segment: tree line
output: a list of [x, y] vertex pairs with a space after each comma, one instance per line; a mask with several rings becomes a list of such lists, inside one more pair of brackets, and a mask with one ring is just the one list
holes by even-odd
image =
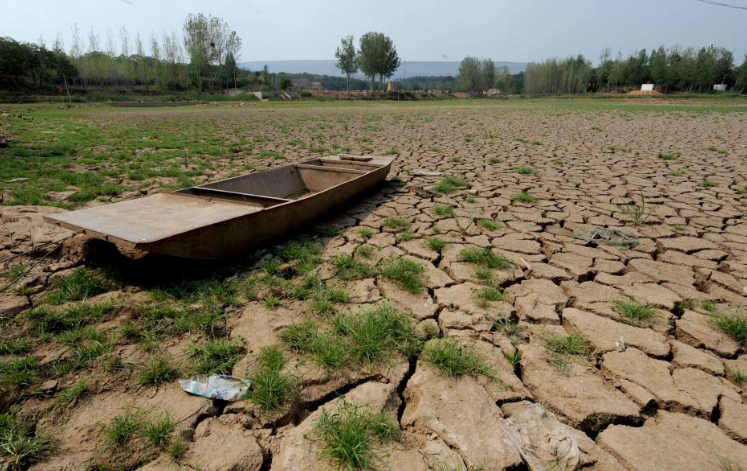
[[379, 76], [379, 90], [384, 88], [384, 78], [391, 78], [401, 64], [396, 48], [390, 38], [382, 33], [374, 32], [368, 32], [359, 38], [359, 47], [357, 51], [354, 45], [354, 37], [350, 35], [343, 38], [335, 53], [338, 61], [336, 65], [342, 74], [346, 75], [348, 83], [347, 90], [350, 91], [350, 78], [360, 70], [368, 78], [369, 88], [372, 92], [376, 85], [376, 77]]
[[525, 92], [531, 94], [554, 94], [611, 91], [623, 92], [638, 89], [643, 83], [651, 83], [664, 92], [684, 92], [699, 93], [712, 90], [715, 84], [724, 84], [741, 92], [747, 88], [747, 54], [739, 67], [735, 66], [733, 52], [721, 47], [685, 48], [674, 46], [667, 48], [662, 46], [649, 52], [645, 50], [636, 51], [625, 58], [620, 52], [613, 60], [609, 48], [602, 51], [598, 67], [593, 67], [591, 61], [582, 55], [563, 59], [555, 58], [527, 65], [524, 81]]

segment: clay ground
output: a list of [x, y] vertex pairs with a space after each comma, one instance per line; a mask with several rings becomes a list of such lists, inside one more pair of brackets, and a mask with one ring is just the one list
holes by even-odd
[[[112, 469], [319, 470], [366, 463], [341, 457], [334, 445], [365, 442], [370, 468], [401, 470], [734, 470], [747, 468], [747, 319], [742, 310], [747, 280], [747, 106], [736, 102], [595, 102], [550, 100], [385, 105], [259, 105], [140, 110], [94, 108], [12, 107], [0, 116], [0, 133], [10, 137], [10, 147], [0, 150], [0, 180], [31, 179], [1, 185], [0, 288], [15, 282], [0, 295], [0, 466], [37, 470]], [[356, 154], [398, 154], [387, 183], [321, 222], [237, 260], [221, 263], [188, 262], [141, 254], [118, 254], [112, 247], [77, 236], [23, 273], [68, 233], [43, 223], [40, 215], [217, 179], [341, 151]], [[229, 404], [184, 394], [176, 380], [213, 371], [251, 378], [256, 386], [249, 399]], [[632, 250], [587, 242], [577, 236], [593, 227], [625, 227], [639, 236]], [[441, 172], [443, 176], [418, 176], [415, 168]], [[351, 434], [334, 435], [333, 421]], [[8, 258], [34, 248], [31, 256]]]

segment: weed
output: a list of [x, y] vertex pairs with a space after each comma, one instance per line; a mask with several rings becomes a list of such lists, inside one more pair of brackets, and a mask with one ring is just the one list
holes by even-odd
[[706, 311], [711, 313], [716, 312], [717, 308], [718, 308], [717, 304], [713, 301], [707, 300], [702, 300], [700, 303], [702, 308]]
[[415, 335], [411, 319], [408, 315], [388, 305], [384, 305], [374, 309], [355, 314], [340, 314], [333, 320], [333, 324], [339, 334], [343, 335], [350, 342], [352, 355], [359, 363], [367, 365], [375, 364], [384, 361], [391, 351], [396, 351], [407, 356], [411, 356], [419, 352], [420, 344]]
[[46, 453], [52, 450], [51, 441], [46, 435], [32, 435], [26, 429], [16, 422], [15, 418], [11, 415], [5, 414], [0, 414], [0, 456], [4, 455], [8, 458], [3, 461], [4, 469], [11, 470], [26, 469], [22, 465], [27, 465], [31, 462], [41, 459]]
[[447, 242], [435, 237], [431, 237], [427, 239], [427, 246], [432, 250], [437, 252], [441, 252], [446, 246]]
[[397, 217], [388, 217], [384, 222], [384, 226], [391, 229], [397, 230], [397, 231], [406, 229], [411, 225], [410, 221], [406, 219]]
[[321, 455], [327, 458], [334, 466], [348, 470], [364, 470], [375, 469], [384, 457], [376, 449], [376, 445], [395, 440], [399, 440], [401, 434], [399, 426], [395, 420], [384, 412], [376, 413], [368, 409], [346, 401], [342, 399], [335, 411], [331, 413], [324, 408], [313, 428], [313, 438], [319, 445], [321, 449]]
[[349, 350], [342, 340], [338, 337], [322, 331], [319, 325], [311, 320], [303, 323], [289, 326], [280, 334], [280, 339], [286, 343], [292, 349], [296, 351], [313, 355], [314, 360], [321, 365], [329, 370], [335, 371], [339, 370], [348, 365], [350, 354]]
[[463, 161], [461, 157], [456, 156], [449, 159], [449, 162], [456, 163], [460, 163]]
[[437, 146], [433, 146], [431, 149], [432, 152], [439, 153], [441, 152], [441, 148]]
[[237, 342], [213, 339], [208, 341], [202, 345], [193, 345], [191, 355], [195, 360], [195, 369], [197, 373], [204, 374], [230, 374], [234, 365], [239, 359], [240, 355], [244, 353], [245, 349], [242, 345]]
[[705, 179], [699, 184], [702, 186], [706, 188], [710, 188], [718, 186], [718, 183], [712, 180]]
[[493, 370], [488, 364], [483, 355], [476, 351], [472, 346], [463, 343], [455, 339], [437, 339], [429, 342], [424, 349], [423, 354], [426, 361], [430, 363], [441, 373], [452, 378], [458, 378], [466, 375], [476, 377], [481, 374], [492, 379], [498, 378]]
[[364, 228], [359, 231], [359, 232], [361, 236], [365, 239], [370, 239], [374, 234], [373, 230], [366, 228]]
[[511, 197], [512, 201], [514, 201], [531, 204], [537, 202], [538, 198], [530, 193], [525, 191], [516, 194]]
[[444, 216], [453, 217], [454, 215], [454, 209], [452, 206], [444, 205], [435, 205], [432, 209], [433, 213], [439, 216]]
[[497, 157], [490, 157], [488, 160], [490, 164], [498, 164], [503, 162], [503, 160]]
[[481, 219], [478, 223], [480, 226], [490, 231], [495, 231], [500, 229], [503, 227], [502, 223], [488, 219]]
[[467, 203], [472, 204], [476, 203], [477, 199], [472, 196], [468, 196], [465, 200]]
[[411, 293], [416, 294], [422, 291], [425, 286], [426, 281], [425, 271], [424, 267], [419, 263], [409, 259], [401, 258], [396, 260], [383, 262], [379, 268], [380, 274], [386, 278], [392, 279], [402, 288]]
[[71, 275], [53, 280], [53, 291], [47, 299], [50, 304], [57, 305], [72, 301], [81, 301], [93, 296], [106, 292], [114, 288], [115, 284], [98, 271], [83, 268], [77, 268]]
[[166, 453], [171, 457], [176, 460], [183, 456], [187, 449], [186, 443], [180, 438], [171, 439], [166, 449]]
[[554, 162], [555, 165], [562, 166], [565, 164], [564, 160], [560, 159], [556, 159]]
[[598, 127], [592, 127], [591, 129], [598, 132], [603, 132], [604, 130], [602, 128]]
[[616, 299], [612, 301], [613, 304], [612, 309], [616, 312], [627, 322], [639, 326], [644, 322], [649, 325], [652, 325], [657, 315], [657, 312], [655, 308], [647, 304], [642, 303], [632, 298], [626, 299]]
[[670, 171], [668, 174], [668, 176], [676, 177], [680, 177], [685, 175], [685, 173], [683, 170], [679, 169], [677, 169]]
[[369, 258], [374, 252], [374, 248], [370, 245], [360, 245], [356, 250], [356, 254], [357, 254], [365, 258]]
[[30, 344], [29, 339], [25, 338], [17, 341], [15, 340], [0, 340], [0, 355], [17, 355], [21, 354], [26, 353], [30, 350]]
[[339, 256], [333, 259], [334, 271], [335, 278], [345, 281], [358, 280], [373, 277], [376, 273], [375, 267], [359, 261], [352, 256]]
[[461, 250], [459, 254], [460, 261], [477, 264], [483, 267], [493, 269], [506, 269], [512, 267], [513, 263], [501, 254], [494, 253], [491, 249], [487, 248], [482, 249], [473, 247]]
[[654, 212], [654, 209], [646, 207], [645, 198], [641, 193], [640, 195], [641, 203], [639, 204], [632, 202], [626, 205], [618, 205], [618, 207], [624, 214], [628, 216], [633, 224], [637, 226], [645, 223]]
[[143, 434], [148, 442], [153, 446], [162, 449], [167, 448], [171, 440], [171, 435], [176, 428], [177, 422], [173, 421], [168, 414], [163, 414], [154, 422], [146, 424], [143, 431]]
[[676, 231], [684, 231], [688, 228], [684, 225], [678, 224], [674, 224], [673, 226], [672, 224], [672, 229]]
[[492, 302], [506, 300], [508, 297], [504, 290], [500, 288], [491, 286], [487, 286], [479, 289], [475, 294], [478, 299], [487, 302]]
[[467, 181], [463, 178], [448, 176], [438, 182], [432, 189], [436, 191], [442, 193], [452, 193], [458, 189], [458, 188], [467, 186]]
[[[307, 241], [301, 242], [294, 241], [283, 246], [278, 253], [279, 257], [284, 261], [292, 264], [296, 272], [300, 274], [306, 274], [315, 268], [321, 261], [322, 246], [320, 243]], [[326, 235], [332, 234], [339, 235], [337, 228], [331, 228], [335, 230], [327, 229]], [[321, 226], [317, 228], [323, 232], [330, 226]]]
[[504, 333], [515, 343], [523, 341], [525, 337], [528, 327], [518, 324], [518, 322], [508, 316], [504, 316], [493, 321], [493, 328], [495, 331]]
[[737, 385], [740, 386], [747, 383], [747, 372], [742, 371], [735, 367], [727, 366], [725, 370], [726, 376], [728, 379]]
[[140, 373], [139, 382], [140, 385], [151, 385], [158, 386], [166, 383], [179, 375], [179, 370], [172, 365], [168, 358], [162, 357], [158, 357], [150, 360]]
[[339, 227], [326, 225], [322, 225], [320, 226], [316, 226], [313, 231], [314, 235], [324, 238], [328, 238], [335, 237], [339, 236], [343, 234], [343, 230]]
[[408, 241], [412, 240], [416, 238], [416, 234], [411, 231], [407, 230], [398, 234], [397, 238], [401, 241]]
[[589, 357], [591, 350], [588, 343], [579, 333], [574, 331], [569, 335], [565, 337], [553, 334], [545, 339], [545, 347], [548, 352], [550, 363], [558, 370], [566, 374], [570, 374], [570, 358], [575, 356], [582, 357], [580, 356]]
[[719, 457], [719, 471], [747, 471], [744, 467], [727, 458]]
[[293, 378], [281, 372], [286, 363], [283, 353], [275, 347], [270, 347], [262, 350], [259, 356], [258, 364], [250, 373], [252, 387], [247, 393], [247, 397], [265, 411], [276, 411], [284, 408], [293, 402], [298, 395], [298, 391]]
[[9, 279], [11, 282], [15, 282], [19, 280], [23, 276], [26, 271], [26, 269], [23, 265], [17, 264], [9, 267], [5, 273], [5, 277]]
[[57, 394], [55, 398], [55, 407], [62, 408], [66, 407], [70, 404], [77, 401], [85, 395], [89, 391], [89, 387], [85, 381], [79, 381], [72, 387], [64, 390]]
[[516, 169], [516, 173], [523, 175], [531, 175], [535, 173], [535, 170], [530, 166], [521, 166]]
[[38, 359], [34, 356], [25, 356], [13, 360], [7, 363], [0, 363], [0, 386], [4, 386], [14, 388], [30, 385], [37, 372], [38, 364]]
[[732, 312], [727, 313], [725, 312], [718, 313], [712, 316], [710, 320], [714, 326], [728, 335], [736, 342], [743, 347], [747, 346], [747, 316], [737, 308]]
[[143, 424], [141, 414], [139, 409], [133, 409], [127, 408], [124, 413], [113, 418], [111, 422], [103, 429], [105, 444], [112, 449], [118, 449], [123, 446], [127, 445], [132, 438], [141, 431]]
[[283, 300], [279, 297], [275, 296], [268, 296], [264, 298], [263, 302], [264, 306], [268, 309], [273, 310], [282, 305], [283, 304]]
[[665, 153], [661, 152], [658, 154], [658, 158], [667, 161], [677, 160], [680, 155], [680, 153], [679, 152], [671, 153]]

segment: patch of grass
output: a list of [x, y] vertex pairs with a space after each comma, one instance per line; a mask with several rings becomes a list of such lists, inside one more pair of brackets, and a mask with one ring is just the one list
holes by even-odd
[[701, 307], [708, 312], [712, 313], [717, 311], [718, 306], [717, 305], [714, 301], [706, 300], [702, 300], [700, 303]]
[[359, 231], [359, 232], [361, 236], [365, 239], [370, 239], [374, 234], [373, 230], [372, 230], [368, 228], [364, 228]]
[[3, 456], [4, 469], [11, 470], [27, 469], [28, 465], [33, 462], [42, 459], [48, 452], [52, 451], [52, 444], [50, 438], [44, 434], [33, 435], [24, 427], [18, 423], [14, 416], [7, 414], [0, 414], [0, 456]]
[[632, 202], [630, 204], [622, 205], [618, 205], [618, 207], [625, 215], [629, 217], [633, 225], [637, 226], [645, 223], [650, 217], [654, 213], [654, 209], [646, 207], [645, 197], [640, 193], [640, 204]]
[[458, 378], [464, 376], [471, 376], [475, 377], [483, 375], [491, 379], [497, 379], [496, 374], [487, 362], [484, 356], [478, 352], [470, 345], [461, 342], [455, 339], [450, 339], [441, 339], [433, 340], [428, 343], [423, 351], [424, 360], [432, 365], [443, 375], [453, 378]]
[[143, 426], [143, 422], [140, 410], [127, 408], [122, 415], [115, 416], [112, 420], [103, 430], [105, 444], [111, 449], [119, 449], [124, 446], [142, 430]]
[[490, 248], [484, 248], [484, 249], [472, 247], [460, 251], [459, 256], [460, 261], [477, 264], [483, 267], [493, 269], [506, 269], [514, 265], [513, 263], [503, 255], [494, 253]]
[[491, 231], [495, 231], [500, 229], [503, 227], [502, 223], [493, 220], [487, 219], [483, 219], [479, 220], [478, 225], [486, 229]]
[[461, 157], [456, 156], [449, 159], [449, 162], [456, 163], [460, 163], [463, 161]]
[[30, 321], [32, 329], [40, 334], [61, 334], [68, 331], [72, 331], [98, 321], [113, 310], [113, 305], [107, 304], [98, 304], [94, 305], [82, 304], [77, 304], [66, 309], [61, 313], [56, 312], [46, 307], [35, 308], [28, 311], [23, 316]]
[[421, 292], [424, 288], [427, 281], [424, 266], [413, 260], [402, 258], [396, 260], [383, 262], [379, 268], [380, 274], [384, 277], [392, 280], [402, 288], [411, 293], [416, 294]]
[[154, 422], [145, 424], [143, 434], [149, 444], [160, 449], [167, 449], [171, 441], [171, 437], [176, 427], [177, 423], [167, 414], [163, 414]]
[[718, 148], [714, 146], [710, 146], [705, 149], [711, 152], [715, 152], [719, 154], [725, 155], [728, 154], [728, 151], [722, 149], [718, 149]]
[[385, 360], [391, 352], [395, 351], [409, 357], [417, 354], [420, 350], [420, 342], [415, 335], [411, 317], [389, 305], [383, 305], [373, 309], [358, 313], [338, 314], [333, 321], [334, 326], [339, 334], [345, 337], [349, 342], [352, 355], [360, 364], [367, 365], [377, 364]]
[[523, 175], [531, 175], [535, 173], [535, 170], [530, 166], [521, 166], [516, 169], [516, 173]]
[[204, 374], [230, 374], [233, 367], [240, 357], [245, 352], [245, 348], [239, 343], [226, 340], [213, 339], [208, 341], [202, 345], [193, 345], [191, 355], [194, 359], [194, 368], [197, 373]]
[[306, 322], [289, 326], [280, 334], [280, 339], [295, 351], [312, 355], [313, 359], [322, 366], [332, 371], [338, 371], [349, 365], [350, 351], [342, 339], [321, 329], [320, 325], [312, 321]]
[[79, 400], [90, 390], [86, 382], [81, 380], [79, 381], [73, 386], [58, 393], [55, 398], [55, 407], [61, 408], [66, 407], [70, 404]]
[[283, 301], [280, 297], [276, 296], [266, 296], [263, 301], [264, 306], [268, 309], [273, 310], [279, 307], [283, 304]]
[[162, 357], [157, 357], [150, 360], [146, 366], [140, 371], [139, 380], [139, 385], [151, 385], [158, 386], [166, 383], [176, 378], [179, 374], [179, 370], [171, 364], [168, 358]]
[[0, 386], [6, 387], [12, 389], [31, 385], [32, 381], [37, 374], [38, 364], [38, 358], [34, 356], [25, 356], [7, 362], [0, 362]]
[[435, 237], [431, 237], [427, 239], [427, 246], [432, 250], [437, 252], [441, 252], [446, 246], [447, 242]]
[[391, 229], [398, 230], [403, 230], [407, 228], [411, 225], [410, 221], [404, 218], [394, 217], [388, 217], [384, 222], [384, 226]]
[[710, 188], [718, 186], [718, 183], [712, 180], [706, 179], [704, 179], [701, 183], [700, 181], [700, 186], [707, 188]]
[[387, 442], [400, 440], [401, 433], [396, 420], [384, 412], [375, 413], [366, 407], [362, 407], [342, 399], [334, 412], [329, 412], [324, 408], [313, 427], [312, 438], [320, 448], [320, 454], [329, 460], [331, 464], [337, 468], [349, 470], [367, 470], [376, 469], [383, 459], [383, 455], [376, 451], [376, 446]]
[[57, 305], [72, 301], [81, 301], [115, 288], [115, 284], [100, 272], [95, 270], [91, 270], [86, 268], [77, 268], [71, 275], [55, 279], [52, 284], [53, 292], [47, 297], [50, 304]]
[[514, 201], [531, 204], [537, 202], [538, 198], [529, 192], [523, 191], [512, 196], [512, 201]]
[[555, 165], [562, 166], [565, 164], [564, 160], [560, 159], [556, 159], [554, 162]]
[[616, 299], [612, 301], [612, 309], [620, 315], [622, 319], [631, 324], [638, 326], [645, 322], [648, 325], [652, 325], [657, 315], [657, 312], [655, 308], [647, 304], [642, 303], [632, 298], [626, 299]]
[[452, 206], [444, 205], [435, 205], [432, 209], [433, 213], [439, 216], [444, 216], [453, 217], [455, 213], [454, 214], [454, 209]]
[[521, 325], [515, 320], [508, 316], [504, 316], [494, 320], [492, 328], [497, 332], [505, 333], [514, 343], [516, 343], [523, 341], [526, 335], [528, 327]]
[[335, 226], [323, 225], [314, 227], [313, 234], [319, 237], [326, 238], [336, 237], [342, 235], [344, 231], [340, 228]]
[[359, 280], [361, 279], [370, 278], [376, 275], [376, 268], [366, 263], [361, 262], [352, 256], [339, 256], [333, 259], [334, 273], [335, 277], [343, 281]]
[[277, 347], [269, 347], [262, 350], [259, 357], [257, 366], [250, 373], [251, 387], [247, 394], [247, 398], [257, 405], [264, 411], [272, 412], [284, 409], [290, 405], [298, 396], [298, 391], [294, 379], [289, 375], [282, 373], [286, 360], [282, 352]]
[[365, 258], [369, 258], [374, 252], [375, 248], [370, 245], [360, 245], [356, 250], [356, 254], [361, 256]]
[[467, 181], [463, 178], [448, 176], [438, 182], [432, 189], [436, 191], [442, 193], [451, 193], [455, 192], [458, 188], [467, 186]]
[[[301, 242], [293, 241], [283, 246], [278, 253], [278, 256], [284, 261], [289, 263], [293, 266], [296, 273], [305, 274], [312, 270], [321, 263], [321, 255], [323, 247], [320, 243], [308, 241]], [[331, 230], [328, 234], [332, 234]], [[333, 232], [338, 235], [336, 231]]]
[[675, 177], [680, 177], [685, 175], [685, 173], [683, 170], [679, 169], [673, 169], [675, 170], [671, 170], [668, 174], [668, 176]]
[[740, 465], [736, 463], [730, 459], [722, 457], [719, 457], [719, 471], [747, 471], [747, 469]]
[[187, 449], [187, 444], [180, 438], [174, 438], [176, 439], [171, 439], [165, 451], [169, 456], [175, 460], [177, 460], [183, 456]]
[[598, 127], [592, 127], [591, 129], [598, 132], [603, 132], [604, 130], [602, 128]]
[[490, 305], [487, 303], [492, 302], [506, 300], [508, 297], [504, 290], [498, 287], [491, 286], [487, 286], [481, 288], [475, 292], [475, 295], [478, 299], [481, 304], [479, 304], [481, 308], [486, 309]]
[[498, 164], [503, 162], [503, 160], [497, 157], [491, 157], [487, 160], [491, 164]]
[[431, 149], [432, 152], [439, 153], [441, 152], [441, 148], [437, 146], [433, 146]]
[[671, 153], [665, 153], [661, 152], [658, 154], [658, 158], [667, 161], [677, 160], [680, 155], [680, 153], [679, 152]]
[[468, 196], [465, 200], [467, 203], [472, 204], [476, 203], [477, 199], [472, 196]]
[[29, 339], [25, 338], [18, 340], [0, 340], [0, 355], [17, 355], [26, 353], [30, 350], [31, 346]]
[[687, 226], [679, 224], [674, 224], [673, 226], [672, 224], [672, 229], [676, 231], [685, 231], [687, 228]]
[[741, 346], [743, 347], [747, 346], [747, 316], [738, 308], [737, 308], [731, 312], [722, 312], [715, 314], [710, 318], [710, 322], [718, 329], [725, 333]]
[[24, 274], [26, 270], [24, 266], [20, 264], [16, 264], [9, 267], [4, 275], [8, 279], [12, 282], [19, 280]]
[[727, 366], [725, 369], [726, 377], [731, 381], [737, 385], [740, 386], [747, 384], [747, 372], [742, 371], [735, 367]]
[[548, 353], [551, 364], [557, 369], [565, 374], [570, 374], [570, 358], [575, 357], [589, 357], [591, 350], [589, 344], [579, 333], [575, 331], [566, 336], [552, 334], [545, 339], [545, 347]]
[[413, 232], [408, 230], [403, 232], [402, 232], [397, 235], [398, 240], [403, 241], [408, 241], [413, 240], [416, 238], [416, 234]]

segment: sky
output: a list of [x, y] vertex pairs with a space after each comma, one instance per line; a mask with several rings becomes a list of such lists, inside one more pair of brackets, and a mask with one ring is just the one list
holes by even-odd
[[715, 45], [734, 51], [736, 64], [741, 64], [747, 50], [747, 0], [722, 0], [746, 9], [734, 9], [711, 5], [695, 0], [630, 0], [622, 3], [597, 0], [306, 0], [209, 0], [67, 0], [0, 0], [0, 35], [37, 43], [40, 37], [49, 45], [61, 33], [66, 50], [70, 49], [73, 23], [77, 25], [84, 39], [93, 27], [105, 45], [106, 29], [111, 29], [117, 37], [120, 28], [125, 25], [132, 38], [138, 31], [145, 39], [152, 33], [181, 31], [184, 20], [191, 12], [222, 17], [244, 41], [240, 61], [334, 59], [334, 53], [342, 37], [351, 34], [357, 39], [368, 31], [382, 32], [392, 39], [403, 61], [459, 61], [468, 55], [500, 61], [527, 62], [583, 54], [597, 64], [601, 49], [610, 47], [614, 56], [620, 50], [626, 55], [642, 48], [649, 50], [660, 45], [702, 46]]

